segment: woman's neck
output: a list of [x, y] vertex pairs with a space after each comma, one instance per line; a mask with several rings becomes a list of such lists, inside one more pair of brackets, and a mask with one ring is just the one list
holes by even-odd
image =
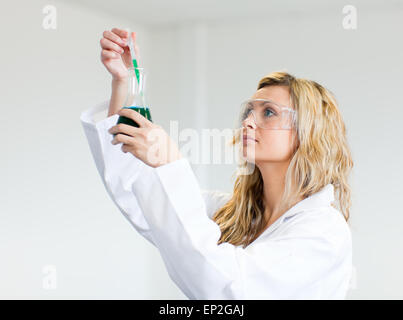
[[263, 182], [263, 190], [265, 210], [264, 214], [266, 223], [267, 223], [266, 228], [276, 221], [288, 208], [281, 208], [281, 199], [283, 195], [285, 184], [285, 177], [290, 161], [286, 162], [275, 162], [277, 163], [269, 162], [263, 163], [258, 166], [262, 176]]

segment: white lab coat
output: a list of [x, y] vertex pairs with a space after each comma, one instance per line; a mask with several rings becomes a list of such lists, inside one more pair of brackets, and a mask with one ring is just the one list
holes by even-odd
[[[189, 299], [345, 299], [352, 271], [352, 243], [350, 229], [341, 213], [329, 205], [334, 199], [334, 189], [332, 184], [326, 185], [323, 189], [293, 206], [264, 231], [254, 242], [245, 248], [227, 243], [216, 245], [221, 233], [218, 225], [211, 219], [215, 211], [230, 198], [230, 194], [217, 191], [201, 190], [188, 160], [184, 158], [153, 169], [131, 154], [121, 152], [121, 144], [111, 145], [113, 137], [107, 130], [117, 123], [118, 115], [107, 117], [108, 101], [82, 112], [81, 120], [96, 165], [106, 189], [113, 201], [135, 229], [159, 250], [171, 278]], [[100, 113], [101, 117], [97, 122], [94, 117]]]

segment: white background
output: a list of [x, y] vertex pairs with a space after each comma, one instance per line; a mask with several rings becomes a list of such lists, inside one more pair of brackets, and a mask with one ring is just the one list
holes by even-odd
[[[180, 128], [232, 128], [241, 101], [252, 95], [262, 77], [273, 71], [285, 70], [299, 77], [315, 80], [336, 94], [346, 126], [355, 164], [351, 179], [353, 190], [352, 225], [353, 241], [353, 260], [356, 270], [355, 284], [348, 294], [348, 299], [371, 299], [402, 298], [403, 211], [401, 207], [403, 169], [402, 134], [402, 59], [403, 1], [333, 1], [331, 6], [313, 1], [241, 1], [237, 3], [226, 1], [78, 1], [2, 1], [0, 11], [1, 30], [0, 71], [1, 105], [0, 128], [2, 138], [0, 164], [0, 298], [71, 299], [187, 299], [170, 279], [157, 250], [137, 233], [120, 213], [108, 196], [95, 167], [79, 118], [82, 111], [110, 97], [110, 76], [101, 64], [99, 42], [103, 31], [115, 27], [128, 27], [137, 32], [144, 67], [148, 70], [147, 94], [154, 122], [160, 123], [168, 132], [170, 119], [178, 121]], [[201, 187], [232, 191], [234, 165], [194, 165]], [[343, 30], [343, 5], [354, 4], [358, 12], [358, 29]], [[57, 12], [57, 30], [45, 30], [42, 26], [44, 5], [55, 5]], [[56, 289], [43, 288], [45, 266], [54, 266], [57, 273]]]

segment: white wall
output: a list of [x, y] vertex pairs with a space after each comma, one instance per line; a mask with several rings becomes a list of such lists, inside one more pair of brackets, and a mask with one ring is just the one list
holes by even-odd
[[[318, 81], [336, 94], [346, 123], [354, 159], [352, 224], [354, 249], [353, 258], [357, 271], [356, 288], [349, 293], [349, 298], [400, 298], [403, 238], [400, 231], [403, 219], [398, 200], [403, 190], [401, 186], [403, 154], [401, 150], [401, 119], [403, 115], [400, 93], [402, 68], [401, 58], [402, 42], [397, 38], [403, 26], [402, 11], [385, 8], [381, 12], [359, 7], [358, 30], [352, 31], [342, 29], [342, 11], [313, 11], [303, 16], [295, 14], [272, 14], [266, 19], [158, 25], [133, 25], [129, 20], [93, 9], [64, 2], [37, 1], [33, 4], [14, 0], [1, 9], [1, 21], [4, 30], [1, 57], [1, 105], [0, 130], [4, 138], [0, 160], [1, 179], [0, 188], [0, 254], [3, 259], [0, 268], [0, 298], [77, 298], [186, 299], [170, 280], [157, 250], [137, 234], [109, 199], [96, 170], [79, 121], [81, 111], [109, 97], [111, 80], [99, 61], [99, 41], [103, 30], [117, 26], [130, 27], [137, 32], [144, 65], [149, 71], [148, 93], [153, 119], [169, 130], [169, 120], [178, 120], [180, 128], [231, 128], [241, 101], [253, 94], [260, 78], [275, 70], [284, 69], [298, 76]], [[234, 165], [195, 165], [194, 169], [203, 187], [230, 191], [232, 187], [231, 175]], [[55, 4], [58, 11], [58, 30], [43, 30], [42, 25], [42, 8], [47, 4]], [[57, 290], [42, 289], [42, 267], [55, 264], [57, 272]]]

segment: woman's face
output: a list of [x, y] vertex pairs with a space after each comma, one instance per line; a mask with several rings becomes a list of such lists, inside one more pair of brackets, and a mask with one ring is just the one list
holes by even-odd
[[[289, 161], [293, 153], [295, 147], [296, 139], [292, 139], [296, 129], [264, 129], [256, 125], [253, 115], [251, 114], [242, 122], [243, 130], [243, 136], [247, 135], [255, 139], [256, 141], [243, 139], [243, 155], [248, 162], [255, 163], [256, 165], [267, 162], [285, 162]], [[289, 105], [290, 101], [289, 89], [285, 86], [276, 86], [263, 87], [255, 92], [250, 99], [267, 99], [284, 106], [293, 107]]]

